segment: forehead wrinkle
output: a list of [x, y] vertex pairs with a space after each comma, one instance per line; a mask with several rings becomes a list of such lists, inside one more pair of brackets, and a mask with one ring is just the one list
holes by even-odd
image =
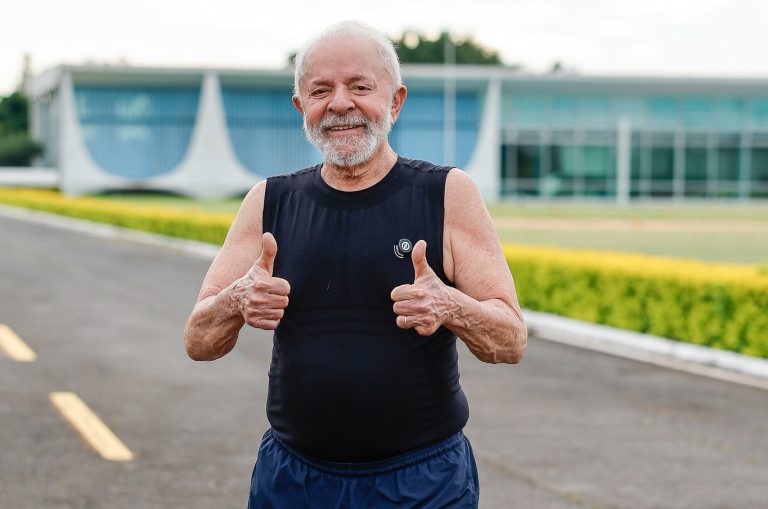
[[[308, 49], [304, 57], [304, 72], [299, 82], [300, 87], [315, 84], [316, 80], [325, 79], [329, 82], [333, 80], [324, 77], [307, 80], [310, 74], [308, 71], [313, 66], [317, 66], [316, 58], [318, 50], [325, 49], [329, 46], [335, 51], [343, 51], [343, 48], [337, 49], [344, 40], [369, 45], [373, 51], [369, 58], [365, 58], [363, 61], [357, 62], [358, 66], [366, 66], [371, 65], [371, 72], [375, 75], [360, 74], [360, 71], [352, 71], [358, 74], [357, 79], [368, 79], [378, 84], [380, 80], [376, 79], [375, 74], [382, 74], [386, 81], [392, 82], [393, 80], [386, 66], [382, 64], [378, 50], [374, 43], [363, 37], [353, 34], [342, 34], [317, 42]], [[347, 61], [347, 66], [352, 66], [351, 62]], [[353, 81], [349, 77], [347, 81]]]

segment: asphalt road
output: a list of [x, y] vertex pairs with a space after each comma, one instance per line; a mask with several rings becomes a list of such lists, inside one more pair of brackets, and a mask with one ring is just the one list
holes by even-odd
[[[255, 330], [244, 331], [233, 353], [211, 364], [189, 361], [181, 344], [183, 327], [209, 263], [146, 245], [100, 239], [0, 217], [0, 322], [9, 325], [39, 356], [35, 362], [19, 363], [0, 355], [0, 509], [93, 508], [245, 508], [251, 471], [261, 436], [268, 426], [264, 411], [271, 335]], [[768, 392], [695, 376], [531, 338], [525, 359], [517, 366], [482, 364], [461, 346], [461, 379], [472, 409], [467, 433], [474, 445], [481, 474], [481, 508], [603, 508], [722, 508], [751, 509], [768, 507]], [[55, 391], [72, 391], [79, 395], [136, 455], [128, 462], [107, 461], [93, 451], [50, 404], [48, 394]]]

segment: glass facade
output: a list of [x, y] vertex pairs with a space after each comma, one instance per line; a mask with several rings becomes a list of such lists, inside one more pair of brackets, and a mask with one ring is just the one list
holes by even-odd
[[189, 145], [197, 111], [200, 93], [200, 87], [125, 87], [76, 85], [74, 90], [77, 113], [84, 142], [92, 158], [105, 171], [112, 174], [138, 179], [149, 178], [169, 172], [180, 163]]
[[[603, 78], [561, 76], [486, 75], [460, 69], [454, 81], [445, 84], [442, 70], [419, 67], [413, 77], [403, 68], [409, 88], [406, 104], [388, 139], [395, 150], [406, 157], [459, 166], [478, 173], [488, 195], [540, 198], [596, 198], [665, 199], [702, 198], [746, 199], [768, 197], [768, 85], [758, 80]], [[255, 178], [289, 172], [318, 163], [322, 156], [304, 139], [300, 116], [291, 103], [291, 71], [268, 72], [196, 71], [180, 73], [122, 70], [120, 75], [107, 69], [77, 68], [74, 80], [75, 109], [84, 144], [96, 165], [106, 173], [140, 181], [172, 172], [188, 154], [201, 100], [202, 81], [220, 91], [222, 112], [214, 101], [205, 105], [206, 115], [223, 113], [226, 132], [216, 131], [228, 138], [240, 166], [230, 159], [220, 169], [220, 177], [250, 181], [238, 168], [243, 167]], [[45, 143], [44, 163], [56, 166], [71, 152], [59, 149], [63, 119], [58, 112], [57, 88], [52, 88], [35, 98], [35, 135]], [[475, 161], [493, 165], [496, 149], [501, 167], [469, 167], [477, 147], [481, 149]], [[208, 164], [194, 152], [186, 169]], [[484, 107], [498, 104], [500, 110], [483, 119]], [[481, 128], [492, 137], [478, 145]], [[452, 102], [446, 102], [446, 87], [450, 84]], [[499, 135], [499, 146], [485, 143]], [[495, 171], [499, 181], [490, 183]]]
[[502, 196], [569, 197], [615, 196], [618, 163], [619, 123], [621, 119], [628, 123], [629, 139], [630, 196], [637, 198], [675, 197], [744, 198], [768, 196], [768, 98], [684, 96], [601, 96], [553, 94], [548, 95], [508, 91], [503, 95], [501, 160]]
[[445, 142], [445, 110], [444, 95], [442, 91], [409, 91], [405, 107], [401, 110], [401, 114], [390, 135], [390, 142], [395, 151], [408, 158], [427, 160], [435, 163], [466, 167], [476, 143], [480, 120], [480, 108], [478, 95], [474, 93], [457, 93], [455, 107], [455, 138], [454, 161], [446, 161]]
[[[222, 95], [230, 138], [238, 158], [247, 169], [257, 175], [272, 175], [292, 171], [319, 163], [322, 157], [305, 139], [301, 128], [302, 120], [292, 104], [290, 89], [265, 89], [222, 87]], [[392, 131], [389, 140], [395, 151], [409, 158], [429, 160], [440, 164], [445, 158], [445, 108], [442, 91], [414, 91], [408, 93], [407, 104]], [[478, 94], [470, 93], [458, 93], [456, 97], [455, 148], [455, 165], [464, 166], [469, 161], [476, 142], [480, 118]]]
[[290, 88], [276, 89], [265, 89], [243, 88], [224, 86], [222, 90], [222, 96], [230, 139], [240, 163], [253, 173], [262, 176], [269, 176], [293, 171], [316, 164], [322, 159], [319, 154], [306, 140], [303, 134], [301, 117], [292, 104], [292, 94]]

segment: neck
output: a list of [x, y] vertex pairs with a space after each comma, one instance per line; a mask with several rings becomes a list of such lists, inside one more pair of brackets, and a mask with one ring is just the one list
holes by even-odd
[[385, 140], [370, 159], [359, 165], [344, 167], [334, 165], [326, 161], [321, 170], [321, 175], [327, 184], [333, 188], [342, 191], [358, 191], [372, 186], [384, 178], [394, 165], [397, 159], [397, 155]]

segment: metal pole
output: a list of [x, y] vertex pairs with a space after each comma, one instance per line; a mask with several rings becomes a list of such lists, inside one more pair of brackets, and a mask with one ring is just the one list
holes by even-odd
[[673, 143], [673, 196], [676, 201], [684, 198], [685, 190], [685, 174], [686, 170], [685, 151], [685, 147], [686, 141], [685, 136], [685, 132], [678, 128], [675, 133]]
[[750, 198], [751, 176], [751, 156], [752, 134], [748, 132], [742, 132], [740, 139], [739, 175], [738, 190], [738, 197], [742, 200], [747, 200]]
[[456, 81], [455, 77], [456, 69], [456, 60], [455, 47], [451, 39], [450, 33], [446, 31], [446, 36], [444, 44], [444, 114], [444, 144], [443, 157], [445, 165], [456, 166]]
[[618, 205], [625, 206], [629, 204], [630, 192], [630, 173], [631, 151], [631, 126], [628, 117], [621, 117], [618, 124], [617, 149], [616, 184], [616, 197]]

